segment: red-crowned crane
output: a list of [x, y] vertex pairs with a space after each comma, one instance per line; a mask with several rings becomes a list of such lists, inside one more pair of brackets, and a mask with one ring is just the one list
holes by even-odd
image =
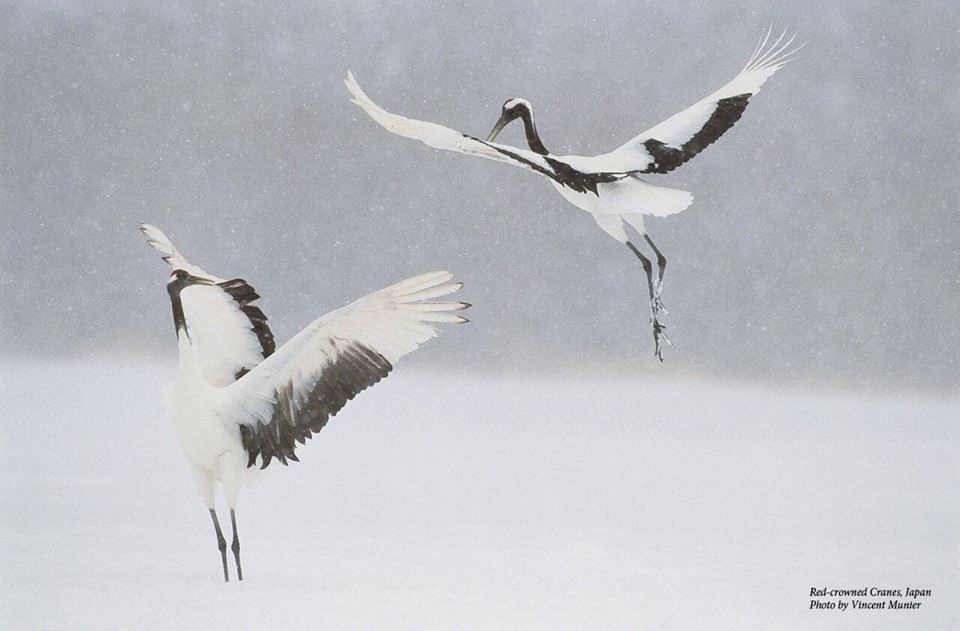
[[252, 303], [260, 297], [244, 279], [222, 280], [189, 263], [158, 228], [145, 224], [140, 227], [150, 243], [174, 269], [167, 283], [179, 348], [179, 375], [167, 394], [167, 408], [192, 469], [198, 490], [209, 510], [216, 533], [225, 582], [229, 580], [226, 544], [215, 510], [215, 492], [218, 482], [222, 485], [230, 511], [237, 578], [243, 580], [235, 508], [240, 484], [254, 464], [265, 469], [274, 459], [284, 464], [298, 460], [294, 449], [315, 434], [355, 395], [386, 377], [398, 359], [437, 334], [435, 324], [467, 322], [455, 312], [470, 306], [462, 302], [437, 300], [462, 288], [446, 271], [428, 273], [399, 282], [318, 318], [277, 350], [264, 313]]
[[[598, 156], [554, 155], [546, 149], [536, 128], [531, 104], [526, 99], [510, 98], [503, 104], [500, 117], [485, 141], [446, 127], [393, 114], [376, 105], [362, 90], [352, 74], [348, 72], [346, 84], [355, 102], [372, 118], [390, 132], [421, 141], [432, 147], [492, 159], [528, 169], [547, 177], [560, 194], [577, 207], [590, 213], [601, 228], [618, 241], [625, 244], [640, 261], [646, 273], [656, 357], [663, 361], [661, 340], [668, 342], [658, 317], [664, 310], [660, 297], [666, 260], [646, 232], [643, 216], [663, 217], [684, 211], [694, 199], [690, 192], [649, 184], [641, 175], [667, 173], [685, 163], [715, 141], [739, 120], [749, 100], [777, 70], [794, 58], [799, 47], [791, 49], [793, 37], [787, 39], [785, 33], [771, 43], [769, 31], [760, 41], [746, 65], [730, 82], [693, 105], [630, 140], [615, 150]], [[522, 120], [529, 150], [493, 142], [507, 123], [518, 119]], [[655, 274], [650, 259], [642, 253], [627, 234], [626, 224], [636, 230], [650, 246], [658, 262]]]

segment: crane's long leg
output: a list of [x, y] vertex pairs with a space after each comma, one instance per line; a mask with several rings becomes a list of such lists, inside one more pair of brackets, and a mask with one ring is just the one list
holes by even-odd
[[658, 270], [657, 278], [654, 284], [654, 293], [653, 300], [657, 310], [667, 313], [663, 306], [660, 296], [662, 287], [662, 283], [667, 261], [663, 254], [659, 250], [646, 232], [644, 238], [653, 250], [657, 258]]
[[229, 582], [229, 578], [226, 551], [226, 542], [221, 529], [215, 510], [211, 508], [210, 513], [215, 529], [217, 537], [218, 547], [220, 551], [222, 559], [224, 578], [225, 582]]
[[[243, 579], [240, 558], [240, 546], [237, 529], [235, 513], [234, 509], [230, 509], [231, 522], [233, 531], [233, 539], [231, 548], [235, 558], [237, 569], [238, 580], [242, 581]], [[224, 562], [226, 565], [226, 559], [224, 555]]]
[[[647, 276], [649, 295], [651, 303], [651, 308], [653, 308], [654, 290], [654, 282], [652, 276], [652, 265], [650, 260], [645, 256], [628, 240], [626, 244], [640, 261]], [[657, 315], [656, 310], [654, 310], [654, 315]]]
[[645, 256], [629, 241], [625, 243], [640, 261], [643, 267], [647, 277], [650, 303], [651, 313], [651, 322], [655, 344], [655, 356], [662, 362], [663, 360], [661, 338], [669, 344], [670, 343], [663, 331], [665, 327], [659, 323], [658, 318], [659, 312], [654, 285], [652, 265], [651, 261]]

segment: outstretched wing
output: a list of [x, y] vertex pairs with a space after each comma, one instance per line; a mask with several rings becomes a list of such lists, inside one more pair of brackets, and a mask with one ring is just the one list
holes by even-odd
[[356, 81], [352, 73], [348, 71], [345, 83], [354, 98], [350, 99], [362, 108], [375, 121], [389, 131], [398, 135], [418, 140], [432, 147], [495, 160], [532, 170], [563, 183], [556, 170], [544, 156], [531, 151], [498, 143], [486, 142], [452, 129], [436, 124], [409, 118], [388, 112], [373, 102], [362, 90]]
[[637, 173], [667, 173], [689, 160], [715, 141], [738, 121], [746, 107], [748, 101], [773, 74], [791, 60], [802, 46], [790, 49], [795, 36], [784, 41], [785, 32], [768, 47], [770, 36], [769, 30], [761, 40], [747, 64], [735, 78], [718, 90], [691, 106], [632, 139], [612, 152], [590, 159], [593, 167], [614, 171], [627, 171]]
[[251, 467], [260, 456], [263, 469], [275, 458], [286, 465], [288, 460], [298, 461], [294, 449], [323, 428], [331, 417], [360, 392], [387, 376], [397, 360], [437, 334], [435, 323], [463, 323], [467, 319], [453, 312], [469, 307], [467, 303], [432, 300], [458, 291], [462, 285], [450, 282], [452, 276], [446, 272], [433, 272], [409, 279], [371, 294], [316, 320], [248, 374], [224, 390], [222, 417], [225, 423], [238, 425]]
[[161, 258], [175, 269], [182, 269], [194, 276], [207, 279], [216, 282], [222, 282], [226, 279], [219, 278], [208, 273], [188, 261], [176, 248], [162, 230], [152, 225], [144, 223], [140, 225], [140, 230], [147, 238], [147, 243], [161, 254]]
[[244, 279], [224, 280], [207, 273], [189, 262], [174, 246], [168, 237], [157, 227], [143, 223], [140, 229], [148, 238], [148, 243], [160, 252], [163, 259], [175, 269], [181, 269], [195, 276], [213, 281], [215, 285], [194, 285], [183, 290], [180, 295], [184, 318], [189, 328], [192, 342], [196, 348], [202, 373], [210, 384], [220, 387], [229, 385], [273, 353], [275, 346], [273, 335], [267, 323], [267, 318], [259, 307], [253, 304], [260, 296]]

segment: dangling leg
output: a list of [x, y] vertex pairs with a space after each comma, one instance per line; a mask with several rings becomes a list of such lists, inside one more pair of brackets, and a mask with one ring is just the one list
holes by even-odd
[[229, 582], [229, 578], [226, 551], [226, 542], [221, 530], [215, 510], [212, 507], [209, 511], [216, 531], [218, 545], [221, 555], [225, 582]]
[[[238, 580], [242, 581], [243, 577], [240, 558], [240, 546], [236, 522], [235, 510], [231, 508], [230, 513], [231, 521], [233, 532], [233, 539], [231, 548], [234, 554], [237, 570]], [[225, 555], [224, 557], [224, 563], [226, 563]]]
[[624, 228], [624, 220], [641, 234], [646, 235], [641, 214], [631, 214], [621, 215], [597, 213], [593, 213], [593, 217], [599, 226], [608, 234], [622, 243], [625, 243], [641, 262], [647, 276], [651, 310], [651, 321], [655, 343], [655, 356], [663, 362], [661, 339], [671, 344], [663, 331], [665, 327], [658, 322], [658, 315], [663, 306], [659, 304], [659, 285], [666, 263], [665, 259], [654, 246], [653, 250], [657, 253], [659, 273], [655, 289], [651, 261], [640, 252], [629, 239]]
[[658, 319], [659, 311], [656, 301], [652, 268], [652, 264], [650, 260], [641, 253], [629, 240], [625, 243], [640, 261], [646, 274], [648, 282], [648, 287], [651, 311], [651, 322], [655, 344], [655, 356], [663, 363], [661, 338], [669, 344], [670, 343], [663, 331], [665, 327], [659, 323]]
[[[650, 260], [645, 256], [629, 241], [625, 243], [640, 261], [647, 276], [649, 295], [651, 303], [651, 308], [653, 308], [654, 290], [654, 282], [652, 276], [652, 265]], [[654, 309], [654, 315], [656, 315], [656, 311]]]
[[656, 246], [647, 233], [645, 233], [644, 238], [656, 254], [658, 267], [658, 274], [656, 282], [654, 284], [654, 296], [653, 300], [658, 312], [668, 313], [663, 306], [660, 296], [664, 272], [666, 267], [666, 259]]

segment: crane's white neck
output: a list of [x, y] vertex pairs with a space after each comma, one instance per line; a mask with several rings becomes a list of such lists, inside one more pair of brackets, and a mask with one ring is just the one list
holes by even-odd
[[181, 381], [190, 382], [203, 382], [202, 370], [199, 361], [197, 350], [192, 343], [187, 333], [186, 329], [178, 329], [179, 376]]

